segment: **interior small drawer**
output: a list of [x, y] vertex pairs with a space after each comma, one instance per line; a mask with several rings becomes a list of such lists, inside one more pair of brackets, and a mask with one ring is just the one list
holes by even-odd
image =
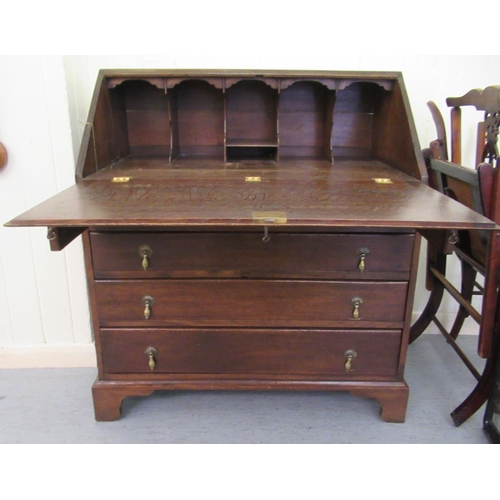
[[144, 373], [149, 374], [269, 374], [313, 376], [318, 375], [331, 375], [350, 379], [360, 377], [367, 381], [370, 377], [396, 377], [401, 345], [401, 331], [373, 331], [292, 330], [184, 329], [101, 329], [101, 338], [104, 372], [111, 374]]
[[172, 233], [168, 232], [91, 232], [92, 257], [96, 279], [117, 278], [173, 278], [177, 277], [278, 278], [371, 279], [408, 280], [411, 265], [414, 238], [413, 234], [374, 234], [336, 233], [332, 234], [304, 233], [278, 233], [271, 230], [265, 240], [263, 231], [255, 232]]
[[256, 327], [401, 328], [404, 320], [407, 295], [407, 282], [363, 282], [279, 280], [255, 280], [173, 279], [169, 280], [131, 280], [97, 281], [95, 285], [98, 311], [101, 326], [197, 326]]

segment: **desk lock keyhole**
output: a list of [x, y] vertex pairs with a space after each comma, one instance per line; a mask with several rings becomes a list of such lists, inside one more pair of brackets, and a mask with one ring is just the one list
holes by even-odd
[[269, 231], [267, 226], [265, 226], [264, 229], [264, 238], [263, 236], [262, 240], [264, 243], [268, 243], [270, 240]]

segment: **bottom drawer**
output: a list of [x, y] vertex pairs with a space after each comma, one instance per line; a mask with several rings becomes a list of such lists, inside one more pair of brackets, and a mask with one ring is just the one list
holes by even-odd
[[[237, 374], [332, 375], [350, 378], [393, 377], [397, 375], [401, 341], [401, 331], [395, 330], [378, 331], [360, 330], [296, 330], [162, 329], [101, 329], [101, 346], [105, 373], [112, 374], [142, 373], [185, 374]], [[154, 349], [150, 357], [149, 348]]]

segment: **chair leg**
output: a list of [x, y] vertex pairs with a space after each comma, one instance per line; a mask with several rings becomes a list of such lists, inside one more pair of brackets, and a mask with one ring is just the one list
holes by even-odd
[[439, 283], [436, 283], [434, 289], [432, 290], [427, 303], [424, 309], [419, 317], [411, 327], [410, 331], [409, 344], [413, 343], [427, 328], [432, 321], [439, 308], [443, 297], [444, 289], [443, 285]]
[[442, 301], [445, 288], [441, 282], [430, 272], [430, 268], [434, 266], [441, 274], [446, 275], [446, 256], [442, 249], [443, 244], [438, 237], [437, 239], [428, 239], [427, 258], [427, 289], [431, 291], [425, 307], [422, 313], [411, 327], [409, 343], [415, 342], [425, 331], [432, 322], [433, 318], [436, 314]]
[[[461, 296], [470, 303], [472, 301], [474, 286], [477, 273], [473, 267], [462, 259], [461, 262]], [[464, 307], [460, 306], [459, 310], [456, 317], [453, 325], [450, 331], [450, 336], [455, 340], [456, 340], [465, 320], [469, 315], [469, 314]]]
[[491, 391], [494, 377], [494, 370], [495, 364], [493, 359], [489, 358], [486, 362], [482, 375], [476, 386], [466, 399], [450, 414], [456, 426], [458, 427], [474, 414], [487, 401]]
[[[427, 304], [419, 317], [411, 327], [410, 330], [409, 342], [410, 344], [416, 340], [427, 328], [433, 320], [433, 318], [436, 314], [440, 306], [443, 296], [445, 288], [441, 282], [435, 278], [432, 282], [432, 289]], [[434, 263], [437, 270], [444, 275], [446, 271], [446, 256], [442, 254], [438, 254], [437, 258]]]

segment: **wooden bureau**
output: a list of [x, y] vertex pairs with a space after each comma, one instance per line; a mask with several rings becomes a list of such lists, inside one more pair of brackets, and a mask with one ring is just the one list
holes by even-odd
[[203, 71], [167, 70], [106, 70], [100, 72], [82, 142], [75, 185], [8, 223], [13, 226], [47, 226], [52, 250], [60, 250], [80, 234], [83, 239], [99, 374], [93, 388], [96, 420], [117, 420], [124, 397], [150, 394], [156, 390], [322, 390], [345, 391], [379, 400], [384, 421], [404, 422], [409, 391], [404, 374], [421, 232], [426, 236], [450, 229], [470, 228], [493, 229], [495, 224], [426, 186], [427, 177], [400, 73]]

